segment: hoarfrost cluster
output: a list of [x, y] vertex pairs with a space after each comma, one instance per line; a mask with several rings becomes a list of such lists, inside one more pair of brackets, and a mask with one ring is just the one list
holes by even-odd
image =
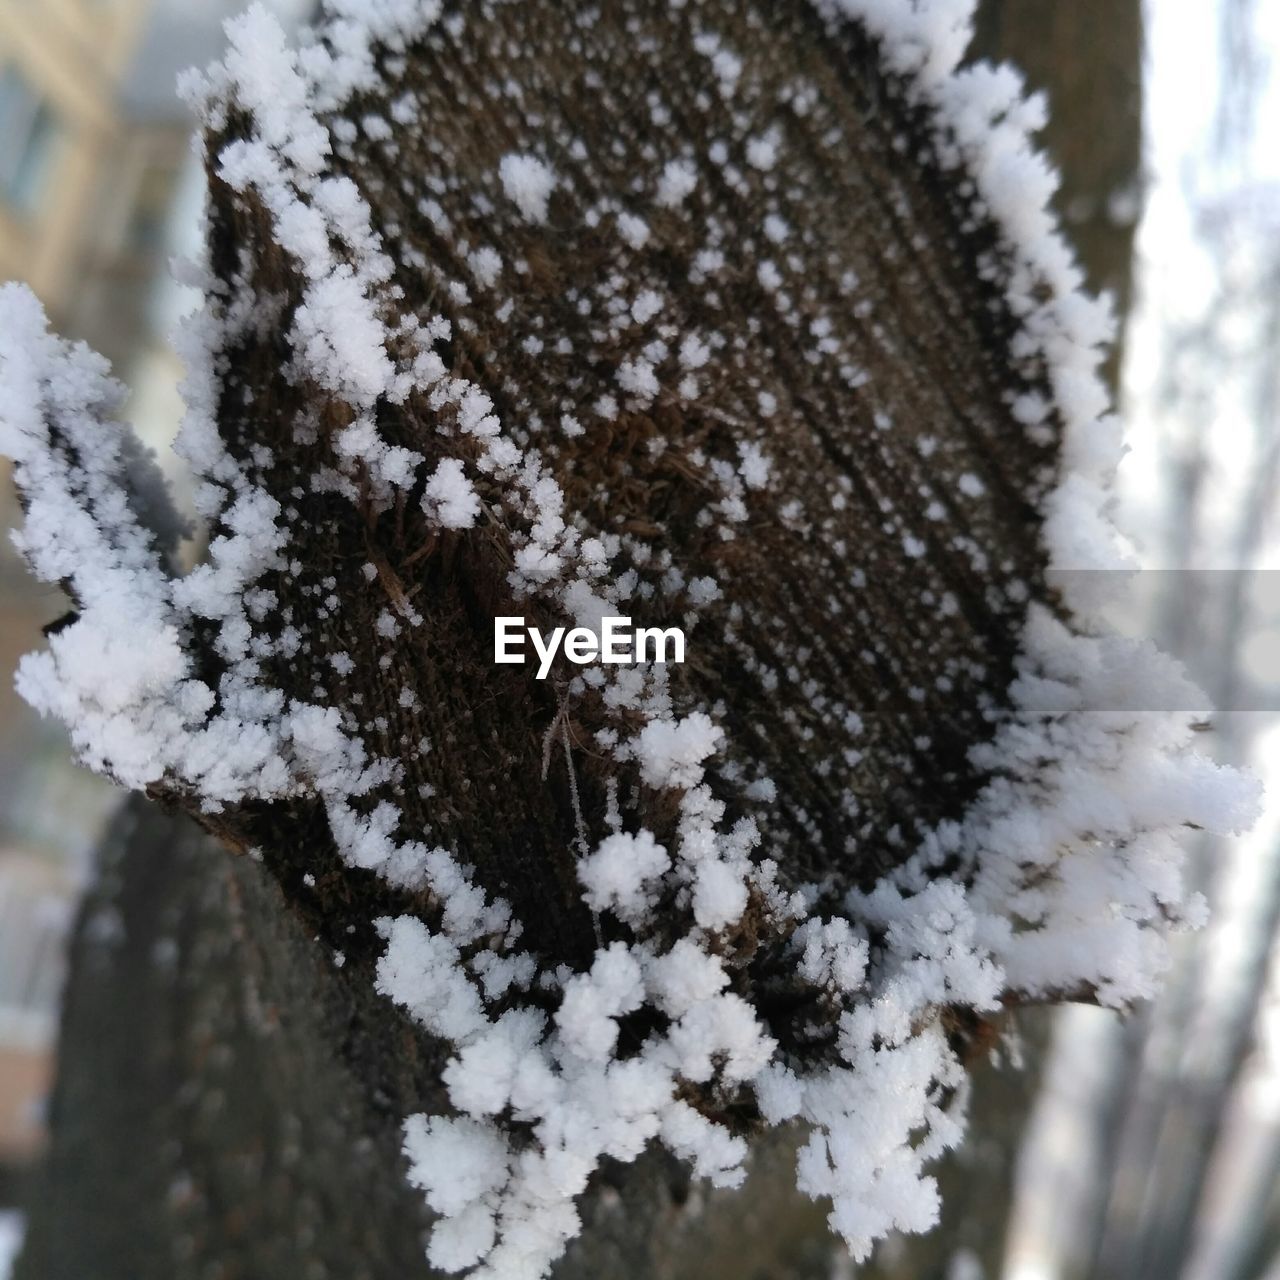
[[[317, 800], [342, 859], [422, 898], [430, 910], [380, 918], [376, 989], [452, 1049], [443, 1080], [452, 1113], [406, 1116], [403, 1141], [412, 1179], [438, 1217], [428, 1248], [432, 1265], [493, 1280], [544, 1276], [581, 1227], [575, 1205], [603, 1158], [628, 1161], [660, 1142], [718, 1187], [739, 1185], [748, 1146], [717, 1109], [746, 1099], [764, 1124], [804, 1126], [797, 1185], [831, 1203], [830, 1223], [859, 1259], [887, 1232], [928, 1230], [938, 1211], [927, 1163], [960, 1138], [962, 1069], [943, 1012], [1083, 994], [1117, 1008], [1154, 990], [1168, 927], [1197, 924], [1201, 909], [1179, 879], [1179, 829], [1236, 830], [1250, 820], [1251, 785], [1190, 751], [1197, 702], [1170, 661], [1105, 631], [1089, 598], [1028, 605], [1008, 711], [972, 757], [986, 781], [962, 814], [924, 830], [872, 887], [808, 883], [774, 858], [769, 813], [785, 799], [767, 773], [737, 777], [743, 807], [731, 813], [708, 775], [731, 748], [722, 705], [678, 706], [659, 667], [593, 668], [565, 679], [566, 699], [596, 696], [609, 719], [591, 743], [623, 777], [664, 798], [674, 816], [664, 833], [639, 824], [616, 784], [602, 829], [576, 832], [575, 874], [601, 940], [590, 965], [573, 971], [522, 945], [523, 921], [480, 878], [443, 823], [427, 835], [403, 821], [404, 760], [367, 729], [377, 718], [323, 687], [283, 689], [272, 673], [313, 651], [306, 618], [281, 593], [307, 577], [293, 550], [307, 498], [331, 494], [380, 516], [413, 502], [431, 537], [500, 537], [514, 595], [582, 627], [635, 601], [676, 600], [689, 623], [722, 608], [727, 633], [752, 625], [715, 577], [691, 575], [653, 533], [593, 529], [571, 505], [552, 464], [635, 409], [699, 403], [726, 351], [715, 330], [675, 331], [661, 280], [627, 279], [627, 254], [639, 261], [698, 206], [701, 170], [691, 153], [658, 157], [624, 202], [600, 197], [584, 215], [592, 235], [616, 237], [620, 277], [581, 302], [607, 341], [629, 342], [613, 376], [539, 423], [504, 419], [498, 394], [449, 367], [450, 340], [482, 312], [503, 323], [535, 265], [449, 219], [445, 185], [421, 192], [417, 211], [465, 264], [465, 279], [435, 279], [427, 256], [406, 265], [434, 282], [440, 313], [406, 310], [395, 269], [406, 251], [335, 161], [361, 147], [390, 152], [419, 113], [404, 67], [437, 22], [465, 40], [465, 16], [442, 17], [427, 0], [330, 0], [327, 23], [296, 51], [260, 5], [228, 25], [227, 58], [183, 84], [202, 116], [216, 177], [255, 206], [301, 282], [292, 306], [256, 290], [246, 249], [240, 275], [212, 262], [186, 267], [207, 301], [179, 338], [189, 371], [179, 449], [198, 478], [197, 507], [211, 534], [205, 561], [182, 577], [169, 562], [180, 524], [165, 508], [153, 467], [114, 416], [122, 395], [99, 358], [50, 334], [35, 298], [16, 285], [0, 292], [0, 446], [13, 457], [27, 517], [15, 540], [39, 579], [65, 584], [79, 611], [17, 674], [24, 698], [66, 723], [81, 760], [132, 788], [160, 788], [212, 816], [251, 801]], [[1051, 568], [1116, 568], [1120, 560], [1102, 509], [1119, 441], [1097, 370], [1111, 327], [1104, 307], [1089, 299], [1047, 208], [1055, 177], [1028, 140], [1044, 113], [1011, 70], [959, 65], [969, 33], [969, 0], [816, 0], [821, 20], [863, 27], [908, 100], [930, 118], [932, 162], [964, 183], [1000, 237], [986, 264], [1018, 325], [1009, 360], [1038, 370], [1010, 407], [1010, 428], [1059, 441], [1059, 467], [1043, 503], [1043, 548]], [[747, 537], [751, 513], [768, 503], [786, 528], [810, 527], [814, 495], [780, 492], [776, 451], [788, 408], [763, 389], [733, 417], [734, 451], [688, 457], [709, 496], [698, 525], [723, 544]], [[228, 447], [223, 384], [240, 342], [287, 316], [288, 377], [325, 409], [299, 413], [291, 439], [317, 453], [311, 473], [281, 487], [271, 449]], [[514, 206], [528, 236], [558, 236], [576, 170], [554, 150], [505, 152], [476, 207]], [[734, 942], [749, 917], [827, 1029], [812, 1052], [783, 1038], [743, 977]], [[372, 551], [360, 581], [388, 594], [375, 631], [387, 647], [431, 630], [431, 600], [409, 595]], [[787, 156], [781, 123], [711, 145], [726, 180], [768, 182]], [[694, 43], [706, 94], [731, 110], [751, 76], [710, 12]], [[765, 217], [758, 285], [787, 314], [799, 216], [778, 206]], [[806, 359], [834, 362], [849, 396], [868, 394], [836, 313], [809, 325]], [[690, 249], [687, 279], [712, 293], [727, 266], [723, 238]], [[553, 331], [511, 328], [508, 339], [532, 361], [576, 360]], [[420, 450], [386, 437], [383, 422], [396, 407], [439, 421]], [[984, 498], [982, 479], [965, 470], [925, 513]], [[1183, 711], [1100, 711], [1137, 684]], [[905, 557], [928, 560], [930, 534], [892, 526]], [[342, 611], [333, 582], [305, 586], [318, 617]], [[326, 681], [351, 678], [355, 660], [339, 648], [323, 655]], [[780, 701], [792, 696], [792, 675], [751, 671]], [[852, 744], [862, 728], [856, 710], [828, 708]], [[815, 109], [804, 85], [787, 90], [798, 115]], [[406, 687], [388, 701], [412, 709], [422, 693]]]

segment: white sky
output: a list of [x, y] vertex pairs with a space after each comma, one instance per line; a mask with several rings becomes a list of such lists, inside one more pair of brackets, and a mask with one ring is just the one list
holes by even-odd
[[[1219, 3], [1199, 0], [1148, 0], [1146, 92], [1147, 112], [1146, 155], [1148, 201], [1138, 238], [1138, 302], [1129, 326], [1125, 389], [1126, 437], [1131, 451], [1120, 469], [1121, 522], [1138, 540], [1142, 563], [1148, 567], [1182, 567], [1169, 564], [1155, 543], [1167, 476], [1163, 465], [1178, 427], [1157, 412], [1153, 391], [1170, 319], [1189, 319], [1199, 314], [1215, 283], [1214, 266], [1193, 233], [1192, 218], [1196, 203], [1237, 193], [1247, 184], [1280, 183], [1280, 76], [1272, 76], [1260, 104], [1256, 142], [1241, 166], [1225, 170], [1211, 161], [1210, 146], [1220, 79]], [[1245, 423], [1227, 408], [1208, 433], [1211, 466], [1208, 509], [1226, 527], [1237, 512], [1241, 486], [1247, 482], [1248, 451], [1242, 448]], [[1264, 48], [1280, 54], [1280, 0], [1258, 0], [1258, 26]], [[1204, 567], [1233, 567], [1223, 551], [1209, 550]]]

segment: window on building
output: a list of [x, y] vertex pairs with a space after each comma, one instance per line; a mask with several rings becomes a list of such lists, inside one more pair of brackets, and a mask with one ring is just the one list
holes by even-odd
[[0, 1049], [45, 1044], [52, 1035], [64, 971], [64, 959], [72, 909], [70, 893], [58, 893], [36, 882], [28, 867], [9, 867], [0, 859]]
[[0, 70], [0, 197], [24, 213], [34, 212], [39, 206], [59, 140], [60, 128], [55, 112], [42, 98], [18, 66], [10, 63]]
[[171, 168], [153, 165], [147, 168], [138, 184], [126, 234], [127, 247], [134, 252], [142, 254], [154, 254], [163, 251], [177, 176]]

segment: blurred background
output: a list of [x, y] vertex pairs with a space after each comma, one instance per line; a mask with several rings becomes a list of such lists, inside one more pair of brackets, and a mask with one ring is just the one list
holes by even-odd
[[[1271, 800], [1254, 834], [1234, 844], [1195, 843], [1190, 872], [1215, 908], [1209, 929], [1179, 942], [1165, 995], [1126, 1018], [1083, 1007], [1025, 1020], [1021, 1070], [992, 1072], [977, 1082], [974, 1138], [943, 1179], [964, 1186], [929, 1252], [891, 1241], [873, 1270], [887, 1276], [971, 1280], [1280, 1280], [1280, 540], [1280, 15], [1278, 0], [983, 0], [978, 31], [983, 52], [1015, 56], [1035, 85], [1049, 87], [1056, 113], [1047, 141], [1068, 176], [1059, 207], [1097, 287], [1110, 290], [1126, 327], [1113, 373], [1132, 448], [1121, 469], [1117, 512], [1143, 566], [1129, 622], [1184, 658], [1219, 707], [1204, 745], [1220, 760], [1249, 764], [1268, 782]], [[103, 351], [130, 389], [129, 417], [184, 490], [166, 447], [180, 420], [179, 367], [165, 340], [191, 299], [169, 279], [168, 260], [196, 248], [202, 181], [189, 144], [190, 122], [172, 91], [177, 71], [218, 55], [223, 18], [243, 7], [235, 0], [0, 0], [0, 279], [24, 279], [41, 297], [56, 328]], [[0, 1277], [22, 1238], [21, 1198], [44, 1145], [43, 1105], [53, 1072], [65, 940], [101, 825], [117, 798], [106, 784], [71, 765], [61, 730], [38, 720], [13, 694], [9, 672], [65, 607], [59, 594], [28, 580], [6, 539], [0, 555]], [[0, 475], [0, 524], [19, 521], [8, 474]], [[276, 0], [286, 26], [303, 17], [308, 0]]]
[[[179, 423], [181, 368], [165, 337], [192, 299], [169, 278], [168, 261], [198, 248], [202, 177], [191, 148], [192, 121], [173, 90], [178, 72], [219, 55], [223, 20], [244, 9], [238, 0], [0, 0], [0, 279], [23, 279], [39, 295], [56, 329], [103, 352], [131, 392], [128, 413], [142, 439], [154, 448], [181, 495], [186, 480], [167, 448]], [[20, 1243], [22, 1191], [46, 1140], [42, 1113], [53, 1074], [64, 952], [79, 892], [91, 873], [94, 841], [119, 797], [114, 788], [71, 763], [64, 733], [35, 716], [13, 691], [12, 673], [21, 655], [42, 644], [41, 628], [66, 611], [61, 593], [30, 580], [6, 537], [0, 550], [0, 977], [0, 1278]], [[0, 522], [6, 530], [21, 522], [5, 459], [0, 487]], [[272, 6], [287, 25], [309, 6], [300, 0], [278, 0]]]

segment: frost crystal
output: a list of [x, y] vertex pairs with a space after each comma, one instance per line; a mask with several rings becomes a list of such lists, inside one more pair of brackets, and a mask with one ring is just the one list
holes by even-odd
[[549, 197], [556, 184], [555, 176], [543, 162], [530, 155], [510, 154], [502, 158], [500, 169], [501, 181], [506, 194], [518, 207], [525, 218], [534, 223], [546, 222]]

